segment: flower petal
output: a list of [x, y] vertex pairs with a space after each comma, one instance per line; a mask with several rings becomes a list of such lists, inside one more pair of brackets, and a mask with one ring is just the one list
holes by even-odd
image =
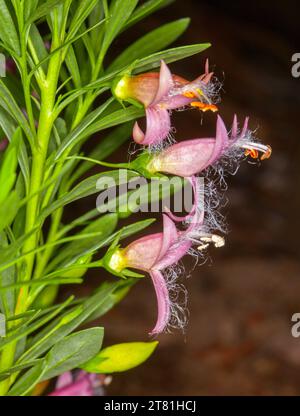
[[163, 258], [171, 246], [174, 244], [178, 237], [178, 235], [176, 227], [174, 223], [167, 215], [163, 215], [163, 238], [159, 256], [157, 260], [159, 260]]
[[248, 130], [249, 118], [250, 117], [246, 117], [245, 119], [243, 128], [240, 136], [243, 137], [245, 136]]
[[168, 99], [163, 103], [163, 107], [169, 109], [169, 110], [176, 109], [180, 109], [190, 104], [196, 99], [194, 98], [190, 98], [186, 97], [183, 95], [175, 95], [168, 97]]
[[232, 126], [231, 139], [233, 139], [233, 140], [237, 138], [238, 130], [238, 128], [237, 117], [235, 113]]
[[190, 177], [200, 172], [207, 167], [215, 148], [215, 138], [205, 138], [203, 139], [197, 139], [184, 141], [171, 146], [165, 150], [161, 152], [159, 156], [157, 156], [157, 163], [160, 172], [172, 174], [183, 177]]
[[150, 333], [150, 335], [155, 335], [163, 332], [167, 325], [169, 321], [171, 312], [171, 304], [168, 291], [167, 284], [161, 272], [157, 270], [152, 270], [150, 274], [155, 289], [157, 300], [157, 306], [158, 310], [157, 319], [155, 326]]
[[56, 389], [60, 389], [72, 383], [73, 381], [73, 377], [71, 372], [69, 371], [60, 375], [57, 379], [55, 386]]
[[219, 116], [218, 115], [217, 120], [216, 137], [214, 147], [212, 154], [205, 167], [207, 167], [211, 165], [218, 159], [219, 159], [222, 154], [223, 151], [227, 148], [229, 144], [229, 140], [227, 130], [225, 125], [221, 117]]
[[157, 233], [146, 236], [134, 241], [130, 244], [124, 249], [123, 253], [126, 258], [127, 267], [129, 267], [145, 271], [149, 271], [153, 266], [159, 257], [161, 250], [163, 238], [163, 233]]
[[192, 245], [191, 241], [185, 238], [185, 232], [183, 232], [181, 238], [179, 238], [177, 242], [171, 247], [170, 248], [163, 258], [158, 262], [154, 265], [155, 270], [162, 270], [166, 269], [166, 268], [176, 264], [185, 256]]
[[93, 389], [89, 380], [87, 377], [86, 377], [67, 385], [64, 387], [54, 390], [51, 394], [50, 392], [49, 396], [93, 396]]
[[198, 190], [197, 185], [197, 180], [194, 176], [192, 177], [188, 177], [187, 180], [191, 183], [193, 190], [194, 200], [192, 208], [190, 212], [186, 215], [182, 217], [177, 216], [171, 212], [168, 208], [164, 208], [167, 213], [167, 214], [173, 221], [178, 222], [183, 222], [188, 220], [192, 218], [196, 211], [197, 207], [198, 199], [197, 194]]
[[168, 135], [170, 131], [171, 127], [171, 122], [169, 113], [167, 109], [161, 108], [151, 108], [146, 108], [146, 122], [147, 124], [145, 133], [144, 134], [137, 122], [135, 125], [133, 131], [133, 137], [136, 142], [141, 145], [149, 145], [156, 144], [164, 140]]
[[152, 106], [162, 101], [163, 98], [167, 96], [174, 84], [172, 75], [168, 67], [164, 61], [162, 59], [161, 63], [159, 79], [159, 84], [157, 92], [155, 97], [152, 103], [151, 104]]

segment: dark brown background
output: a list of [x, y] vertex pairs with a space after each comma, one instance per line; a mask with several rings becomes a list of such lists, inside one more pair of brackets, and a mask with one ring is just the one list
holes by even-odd
[[[235, 1], [227, 2], [178, 0], [175, 4], [147, 19], [116, 43], [116, 53], [137, 37], [162, 24], [180, 17], [192, 16], [192, 24], [177, 45], [210, 41], [213, 46], [203, 54], [171, 66], [172, 71], [192, 80], [203, 71], [204, 59], [208, 56], [218, 78], [224, 83], [220, 113], [229, 124], [235, 111], [240, 118], [251, 115], [250, 127], [259, 129], [258, 134], [262, 141], [273, 146], [273, 157], [259, 167], [245, 162], [237, 175], [229, 178], [228, 204], [225, 211], [230, 230], [225, 249], [210, 249], [211, 259], [204, 265], [195, 269], [190, 279], [184, 279], [189, 292], [189, 323], [185, 334], [177, 332], [159, 336], [160, 345], [153, 357], [143, 366], [124, 374], [116, 375], [107, 394], [126, 395], [165, 394], [169, 395], [290, 394], [300, 394], [300, 340], [291, 336], [291, 315], [300, 311], [299, 213], [299, 128], [300, 80], [291, 76], [291, 55], [300, 51], [298, 1], [277, 2], [265, 0], [247, 2]], [[149, 279], [145, 279], [136, 286], [125, 300], [100, 322], [106, 327], [105, 344], [147, 340], [147, 332], [154, 323], [156, 311], [154, 290]], [[201, 127], [201, 118], [196, 111], [176, 114], [177, 139], [183, 139], [214, 134], [216, 115], [206, 114]], [[127, 144], [114, 159], [121, 160], [127, 150]], [[104, 276], [96, 274], [90, 281], [97, 282]], [[184, 263], [188, 271], [191, 266], [188, 261]]]

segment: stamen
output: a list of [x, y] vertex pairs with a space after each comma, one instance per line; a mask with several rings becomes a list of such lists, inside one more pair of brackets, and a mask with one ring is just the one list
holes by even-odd
[[240, 145], [242, 148], [246, 149], [245, 154], [247, 157], [248, 155], [254, 159], [260, 158], [259, 157], [259, 152], [262, 153], [260, 159], [263, 160], [270, 158], [270, 157], [272, 153], [272, 148], [268, 145], [263, 145], [259, 143], [251, 142]]
[[201, 102], [192, 102], [190, 105], [193, 107], [200, 108], [198, 109], [204, 112], [209, 111], [216, 112], [218, 111], [218, 107], [212, 104], [205, 104]]
[[188, 92], [184, 92], [183, 95], [187, 98], [195, 98], [195, 94], [191, 91], [186, 91]]
[[215, 234], [209, 235], [201, 237], [200, 240], [205, 244], [200, 245], [197, 249], [201, 251], [209, 246], [209, 243], [213, 243], [216, 248], [219, 248], [225, 246], [225, 239], [222, 237], [218, 235]]
[[249, 156], [254, 159], [257, 159], [259, 156], [259, 152], [257, 150], [253, 149], [247, 149], [245, 152], [245, 156]]

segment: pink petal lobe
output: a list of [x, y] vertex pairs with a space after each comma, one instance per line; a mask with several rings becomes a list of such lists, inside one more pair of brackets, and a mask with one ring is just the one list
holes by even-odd
[[218, 115], [217, 122], [216, 137], [213, 152], [211, 156], [206, 165], [206, 167], [207, 167], [213, 164], [216, 160], [220, 158], [224, 150], [228, 147], [229, 143], [229, 140], [227, 130], [225, 125], [221, 117], [219, 116]]
[[171, 266], [176, 264], [185, 256], [192, 245], [191, 241], [185, 238], [185, 233], [186, 232], [182, 233], [182, 238], [178, 239], [178, 241], [170, 248], [166, 254], [159, 262], [154, 265], [155, 269], [159, 270], [163, 270]]
[[237, 117], [235, 113], [232, 126], [231, 139], [233, 139], [233, 140], [237, 138], [238, 130], [238, 128]]
[[157, 299], [157, 306], [158, 310], [157, 319], [155, 326], [150, 333], [150, 335], [155, 335], [163, 332], [169, 322], [170, 316], [171, 303], [169, 298], [169, 294], [166, 282], [161, 272], [157, 270], [152, 270], [150, 273], [155, 290]]
[[175, 242], [176, 241], [178, 236], [176, 227], [174, 223], [167, 215], [163, 215], [163, 236], [162, 245], [160, 250], [160, 254], [158, 258], [158, 260], [162, 259], [165, 255], [169, 249]]
[[170, 90], [173, 86], [174, 84], [172, 75], [168, 67], [162, 59], [161, 63], [159, 79], [159, 86], [155, 97], [152, 103], [151, 104], [152, 106], [162, 101], [163, 98], [167, 96]]
[[168, 208], [164, 208], [167, 213], [167, 214], [173, 221], [178, 222], [183, 222], [188, 220], [192, 218], [195, 213], [197, 208], [198, 202], [197, 191], [198, 193], [197, 184], [197, 180], [194, 176], [192, 177], [188, 177], [187, 179], [191, 184], [193, 189], [194, 201], [191, 211], [186, 215], [181, 217], [174, 215]]
[[60, 389], [72, 383], [73, 381], [73, 377], [71, 372], [69, 371], [70, 372], [66, 372], [59, 376], [56, 382], [55, 388], [58, 389]]
[[135, 124], [133, 131], [133, 138], [138, 144], [143, 145], [151, 145], [156, 144], [164, 140], [168, 135], [170, 131], [171, 127], [171, 122], [169, 113], [167, 109], [161, 108], [151, 107], [146, 109], [146, 121], [147, 125], [145, 134], [139, 127], [138, 123]]
[[136, 143], [142, 143], [145, 137], [145, 135], [139, 126], [138, 122], [135, 122], [133, 130], [133, 138]]
[[241, 137], [244, 137], [246, 134], [248, 130], [249, 118], [250, 117], [246, 117], [245, 119], [243, 128], [241, 133]]
[[88, 378], [82, 378], [82, 379], [71, 383], [59, 389], [54, 390], [53, 392], [48, 395], [51, 396], [93, 396], [93, 390]]

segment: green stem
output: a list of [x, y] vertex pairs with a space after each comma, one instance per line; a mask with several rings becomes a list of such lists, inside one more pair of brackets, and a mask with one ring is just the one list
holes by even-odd
[[[45, 165], [47, 154], [49, 141], [54, 121], [53, 112], [61, 61], [61, 56], [58, 54], [53, 56], [49, 64], [48, 76], [41, 89], [41, 105], [39, 121], [39, 125], [37, 133], [36, 147], [33, 149], [32, 160], [31, 178], [29, 190], [29, 195], [32, 195], [28, 202], [26, 209], [26, 217], [25, 234], [29, 232], [35, 227], [40, 205], [40, 197], [38, 192], [43, 182]], [[1, 357], [0, 369], [5, 370], [13, 365], [16, 346], [16, 342], [11, 342], [3, 351]], [[24, 286], [19, 292], [15, 314], [23, 314], [26, 310], [26, 301], [28, 294], [28, 286]], [[35, 260], [35, 252], [26, 257], [26, 267], [24, 272], [19, 279], [26, 281], [31, 279]], [[33, 233], [26, 241], [23, 248], [24, 253], [29, 252], [34, 250], [39, 240], [39, 231]], [[9, 378], [0, 383], [0, 395], [4, 395], [8, 390], [10, 385], [11, 379]]]

